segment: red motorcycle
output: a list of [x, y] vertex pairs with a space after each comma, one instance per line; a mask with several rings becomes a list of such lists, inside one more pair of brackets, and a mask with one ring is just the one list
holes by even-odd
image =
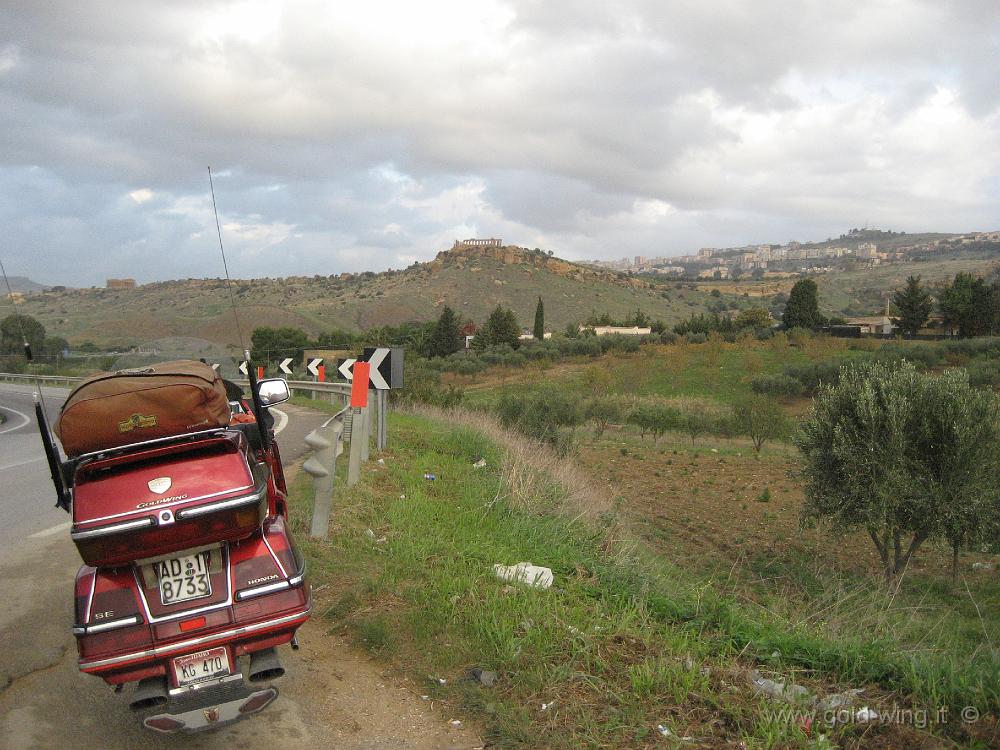
[[77, 387], [64, 405], [57, 429], [70, 460], [62, 461], [38, 406], [39, 424], [60, 506], [72, 512], [72, 538], [84, 562], [75, 579], [75, 628], [81, 671], [99, 676], [119, 691], [126, 683], [137, 683], [130, 702], [147, 728], [160, 732], [194, 731], [226, 724], [260, 711], [274, 701], [279, 691], [270, 682], [284, 674], [276, 648], [287, 643], [296, 649], [295, 632], [310, 616], [311, 600], [304, 562], [288, 530], [287, 488], [266, 408], [289, 398], [288, 384], [279, 379], [256, 381], [250, 370], [251, 400], [231, 407], [213, 368], [194, 361], [100, 375]]

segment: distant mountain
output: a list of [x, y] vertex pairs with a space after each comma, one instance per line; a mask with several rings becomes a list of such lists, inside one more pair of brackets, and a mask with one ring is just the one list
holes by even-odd
[[[12, 276], [7, 278], [11, 287], [11, 291], [16, 292], [28, 293], [44, 291], [49, 289], [50, 287], [35, 282], [25, 277], [16, 276]], [[6, 293], [6, 287], [1, 290]]]

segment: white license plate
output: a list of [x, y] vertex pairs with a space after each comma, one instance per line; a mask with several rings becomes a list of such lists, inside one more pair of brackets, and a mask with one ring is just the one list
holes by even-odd
[[163, 605], [174, 604], [211, 595], [211, 583], [209, 575], [210, 551], [206, 550], [192, 555], [164, 560], [154, 563], [154, 567], [158, 580], [161, 601]]
[[184, 686], [212, 679], [224, 677], [230, 674], [229, 658], [225, 647], [219, 647], [189, 655], [173, 658], [173, 667], [177, 685]]

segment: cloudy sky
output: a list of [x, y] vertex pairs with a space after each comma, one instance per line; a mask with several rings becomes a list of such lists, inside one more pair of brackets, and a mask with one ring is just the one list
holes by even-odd
[[222, 275], [206, 167], [212, 165], [226, 248], [234, 276], [271, 276], [398, 268], [430, 257], [457, 238], [488, 235], [574, 259], [679, 254], [703, 247], [825, 238], [862, 225], [908, 231], [1000, 230], [1000, 5], [994, 0], [787, 0], [450, 0], [334, 2], [135, 0], [116, 2], [4, 0], [0, 9], [0, 257], [9, 272], [49, 284], [92, 285], [118, 275], [143, 281]]

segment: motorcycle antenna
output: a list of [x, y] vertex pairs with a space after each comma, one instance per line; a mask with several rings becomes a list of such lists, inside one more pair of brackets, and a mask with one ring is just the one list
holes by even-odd
[[[56, 506], [69, 513], [71, 506], [71, 497], [65, 483], [60, 456], [50, 434], [41, 383], [38, 373], [34, 372], [34, 377], [37, 390], [33, 395], [35, 414], [50, 472], [51, 479], [56, 490], [57, 497]], [[33, 361], [31, 346], [24, 329], [23, 321], [17, 316], [15, 300], [11, 285], [4, 266], [0, 258], [0, 273], [3, 277], [11, 305], [14, 310], [14, 321], [18, 328], [23, 344], [25, 356], [28, 363]]]
[[238, 335], [247, 366], [247, 372], [255, 418], [256, 418], [262, 446], [265, 451], [270, 447], [270, 437], [263, 418], [264, 408], [260, 398], [256, 375], [251, 361], [250, 350], [246, 347], [239, 321], [238, 310], [228, 270], [216, 201], [212, 176], [211, 166], [209, 164], [208, 172], [213, 208], [226, 279]]
[[229, 273], [223, 242], [213, 183], [211, 166], [208, 165], [208, 173], [213, 209], [219, 242], [226, 278], [229, 293], [237, 332], [240, 342], [241, 350], [246, 351], [246, 345], [242, 334], [235, 297]]

